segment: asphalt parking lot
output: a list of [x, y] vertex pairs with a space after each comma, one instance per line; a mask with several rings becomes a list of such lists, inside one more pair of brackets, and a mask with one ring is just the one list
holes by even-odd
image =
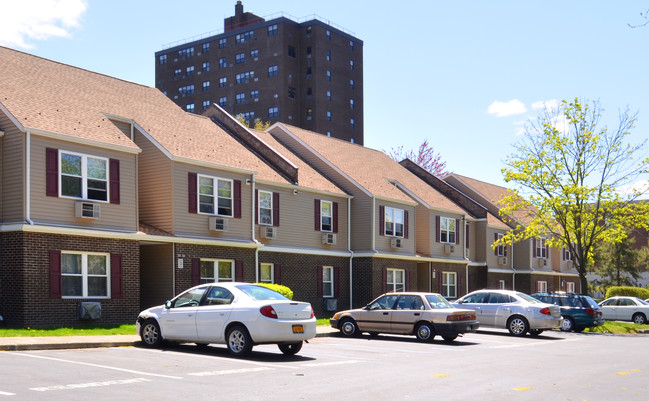
[[501, 331], [481, 331], [448, 343], [436, 339], [432, 344], [419, 343], [411, 337], [387, 336], [354, 338], [326, 337], [312, 339], [296, 357], [284, 357], [274, 345], [256, 346], [250, 357], [243, 359], [230, 357], [224, 346], [217, 345], [202, 349], [190, 344], [174, 346], [160, 350], [135, 347], [34, 351], [0, 351], [0, 398], [93, 400], [147, 398], [166, 400], [182, 399], [239, 400], [330, 400], [334, 398], [385, 400], [409, 399], [416, 400], [444, 399], [517, 400], [561, 399], [570, 400], [649, 400], [649, 362], [646, 351], [648, 338], [644, 335], [631, 336], [551, 332], [535, 337], [514, 338]]

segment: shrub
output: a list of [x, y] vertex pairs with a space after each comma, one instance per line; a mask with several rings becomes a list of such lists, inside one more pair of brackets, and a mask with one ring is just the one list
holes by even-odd
[[255, 284], [266, 287], [277, 292], [281, 294], [289, 299], [293, 299], [293, 291], [288, 287], [281, 285], [277, 284], [263, 283], [255, 283]]
[[641, 299], [649, 299], [649, 290], [644, 288], [637, 287], [621, 286], [612, 286], [607, 289], [606, 293], [605, 298], [608, 298], [614, 296], [628, 296], [637, 297]]

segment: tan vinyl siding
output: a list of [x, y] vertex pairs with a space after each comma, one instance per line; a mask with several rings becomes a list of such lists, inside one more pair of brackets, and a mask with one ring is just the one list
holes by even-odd
[[527, 270], [530, 268], [533, 261], [532, 254], [532, 240], [525, 240], [514, 244], [514, 268], [519, 269]]
[[25, 198], [24, 181], [24, 168], [25, 136], [4, 114], [0, 113], [0, 125], [5, 132], [4, 137], [0, 139], [3, 143], [2, 148], [2, 214], [1, 218], [3, 223], [22, 222], [25, 220], [24, 200]]
[[[100, 229], [105, 228], [132, 231], [137, 231], [138, 227], [137, 217], [136, 178], [136, 155], [99, 148], [32, 135], [31, 143], [31, 219], [36, 223], [68, 225]], [[81, 218], [75, 218], [75, 204], [79, 199], [46, 196], [46, 174], [45, 155], [47, 147], [94, 156], [117, 159], [120, 161], [120, 204], [111, 204], [107, 202], [92, 202], [100, 204], [100, 218], [95, 219]]]
[[129, 123], [119, 121], [111, 120], [111, 121], [119, 130], [123, 132], [123, 133], [127, 138], [131, 138], [131, 124]]
[[149, 224], [157, 228], [168, 232], [172, 232], [173, 226], [172, 168], [173, 162], [152, 143], [141, 134], [136, 133], [134, 138], [136, 143], [142, 150], [138, 160], [139, 180], [139, 217], [142, 222]]
[[472, 237], [470, 240], [470, 246], [474, 261], [486, 262], [486, 256], [489, 248], [487, 244], [486, 231], [486, 221], [480, 221], [475, 224], [471, 229], [474, 233], [470, 233]]
[[[252, 240], [252, 216], [251, 211], [253, 194], [253, 185], [246, 185], [246, 178], [252, 177], [240, 174], [212, 169], [206, 167], [189, 165], [184, 163], [173, 163], [173, 204], [174, 226], [173, 233], [177, 235], [202, 236], [217, 239], [241, 239]], [[188, 211], [189, 200], [188, 183], [188, 176], [189, 172], [226, 179], [238, 180], [242, 181], [241, 190], [241, 218], [224, 217], [228, 222], [228, 230], [223, 232], [210, 231], [208, 227], [210, 215], [198, 213], [194, 214]]]
[[[414, 254], [415, 250], [415, 226], [414, 222], [415, 216], [415, 212], [414, 207], [405, 206], [400, 204], [393, 204], [380, 201], [377, 201], [375, 217], [376, 250], [383, 252], [389, 252]], [[396, 209], [400, 209], [408, 212], [408, 226], [409, 231], [408, 240], [404, 237], [396, 237], [384, 235], [380, 235], [380, 206], [391, 207]], [[391, 238], [401, 238], [402, 248], [391, 248]]]
[[430, 210], [422, 205], [420, 204], [415, 207], [416, 219], [415, 221], [416, 225], [415, 236], [416, 234], [416, 252], [425, 255], [430, 255], [431, 247], [431, 242], [434, 241], [434, 232], [430, 232], [430, 226], [431, 214]]
[[[272, 226], [256, 224], [256, 236], [259, 241], [269, 246], [284, 246], [302, 248], [313, 248], [327, 250], [347, 250], [347, 199], [300, 191], [298, 194], [293, 194], [293, 189], [283, 188], [275, 188], [262, 184], [257, 185], [257, 190], [279, 193], [280, 201], [280, 225], [276, 227], [277, 239], [263, 239], [259, 233], [259, 229]], [[338, 203], [338, 231], [336, 235], [336, 244], [322, 244], [322, 231], [315, 231], [314, 199]]]
[[352, 250], [356, 252], [372, 250], [372, 217], [373, 204], [372, 199], [363, 194], [351, 200], [351, 238]]

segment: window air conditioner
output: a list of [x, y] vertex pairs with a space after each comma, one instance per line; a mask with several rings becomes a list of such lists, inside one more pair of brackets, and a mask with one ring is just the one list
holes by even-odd
[[220, 231], [220, 232], [229, 230], [228, 229], [228, 222], [229, 220], [219, 217], [210, 217], [208, 221], [208, 229], [211, 231]]
[[325, 244], [336, 244], [336, 234], [332, 233], [323, 233], [322, 236], [322, 243]]
[[499, 257], [499, 264], [504, 265], [508, 264], [507, 263], [507, 257]]
[[277, 237], [277, 232], [275, 227], [271, 227], [263, 226], [261, 227], [260, 228], [260, 237], [266, 239], [276, 239]]
[[391, 248], [402, 248], [402, 239], [400, 238], [391, 238], [390, 242], [391, 246]]
[[100, 204], [88, 202], [75, 202], [75, 217], [80, 218], [85, 218], [96, 219], [100, 217]]
[[444, 247], [444, 253], [449, 254], [451, 254], [455, 252], [455, 246], [450, 244], [445, 244]]
[[542, 268], [546, 266], [547, 264], [547, 259], [543, 258], [538, 258], [538, 267]]

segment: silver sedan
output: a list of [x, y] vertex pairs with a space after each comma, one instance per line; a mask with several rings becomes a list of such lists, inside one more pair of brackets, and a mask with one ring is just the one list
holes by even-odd
[[604, 318], [607, 320], [616, 320], [631, 321], [638, 324], [645, 324], [649, 315], [649, 302], [648, 302], [636, 297], [624, 296], [617, 296], [606, 299], [599, 304], [602, 309]]

